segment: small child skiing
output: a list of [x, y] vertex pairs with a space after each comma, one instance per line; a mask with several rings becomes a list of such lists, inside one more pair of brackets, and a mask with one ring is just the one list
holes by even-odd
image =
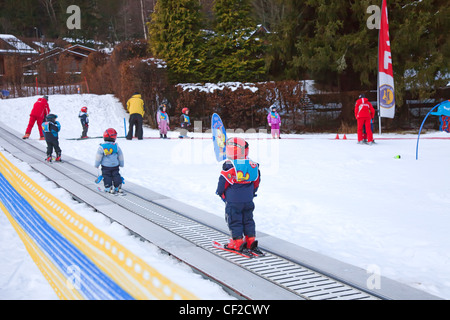
[[271, 112], [268, 114], [267, 119], [268, 123], [271, 128], [271, 130], [272, 138], [276, 138], [280, 139], [280, 130], [281, 120], [279, 115], [275, 106], [274, 105], [271, 109]]
[[170, 128], [169, 127], [169, 123], [170, 123], [168, 114], [166, 112], [166, 106], [165, 104], [161, 105], [157, 114], [157, 121], [160, 132], [160, 138], [168, 139], [167, 138], [167, 133]]
[[89, 126], [89, 117], [87, 113], [88, 108], [84, 106], [84, 107], [81, 108], [79, 115], [80, 121], [81, 121], [82, 129], [81, 139], [86, 139], [88, 138], [87, 134]]
[[225, 213], [225, 218], [231, 233], [231, 239], [223, 248], [240, 252], [251, 251], [257, 254], [262, 254], [257, 245], [255, 223], [253, 218], [254, 204], [253, 200], [259, 187], [260, 181], [260, 177], [259, 164], [252, 161], [248, 158], [249, 147], [247, 142], [241, 138], [231, 138], [226, 141], [226, 151], [227, 159], [223, 165], [216, 192], [226, 204]]
[[182, 110], [182, 114], [180, 117], [180, 125], [182, 129], [182, 131], [180, 134], [179, 138], [188, 138], [187, 133], [191, 125], [189, 114], [189, 109], [187, 108], [183, 108]]
[[123, 194], [122, 186], [123, 180], [119, 172], [119, 167], [124, 167], [124, 157], [122, 151], [116, 142], [117, 134], [116, 129], [110, 128], [104, 132], [103, 137], [105, 142], [100, 145], [97, 151], [95, 161], [95, 166], [97, 169], [101, 165], [102, 174], [105, 188], [104, 191], [114, 194]]
[[52, 114], [47, 114], [46, 118], [44, 123], [42, 123], [42, 128], [47, 145], [47, 156], [45, 160], [48, 162], [52, 162], [52, 158], [53, 150], [55, 150], [56, 154], [55, 162], [61, 162], [61, 150], [59, 146], [59, 132], [61, 128], [60, 122], [56, 121], [58, 115]]

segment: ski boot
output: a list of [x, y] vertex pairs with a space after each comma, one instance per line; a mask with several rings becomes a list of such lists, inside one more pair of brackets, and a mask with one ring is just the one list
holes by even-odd
[[31, 135], [27, 133], [21, 138], [24, 139], [28, 139], [30, 136]]
[[124, 193], [121, 187], [121, 185], [115, 188], [115, 193], [119, 195], [123, 195]]
[[109, 187], [105, 187], [104, 191], [106, 192], [104, 193], [111, 193], [111, 189], [113, 188]]
[[246, 236], [245, 239], [246, 246], [248, 250], [249, 250], [256, 256], [264, 256], [265, 254], [259, 249], [258, 245], [258, 241], [253, 237]]
[[52, 161], [52, 156], [47, 156], [45, 160], [46, 162], [51, 163]]
[[61, 157], [60, 153], [59, 156], [58, 154], [55, 160], [57, 162], [62, 162]]
[[229, 243], [225, 244], [224, 247], [226, 249], [232, 250], [240, 252], [244, 251], [245, 247], [245, 243], [243, 239], [241, 238], [237, 238], [239, 239], [231, 239], [230, 238]]

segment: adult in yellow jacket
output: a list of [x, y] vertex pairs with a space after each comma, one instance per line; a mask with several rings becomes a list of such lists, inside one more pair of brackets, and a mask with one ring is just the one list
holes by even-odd
[[144, 109], [144, 102], [141, 96], [138, 92], [135, 92], [131, 98], [127, 102], [127, 109], [130, 115], [129, 122], [129, 129], [126, 138], [127, 140], [131, 140], [133, 137], [133, 133], [134, 127], [136, 127], [135, 131], [135, 135], [139, 140], [143, 140], [143, 117], [145, 112]]

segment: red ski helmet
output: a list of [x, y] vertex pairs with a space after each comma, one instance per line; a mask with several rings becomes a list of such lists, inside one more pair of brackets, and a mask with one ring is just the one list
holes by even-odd
[[226, 142], [226, 154], [228, 159], [233, 159], [231, 160], [240, 159], [245, 159], [248, 157], [249, 149], [249, 145], [244, 139], [236, 137], [234, 138], [229, 138]]
[[86, 108], [85, 106], [81, 108], [81, 112], [87, 112], [87, 106]]
[[187, 108], [183, 108], [182, 111], [183, 114], [186, 114], [187, 110], [188, 111], [190, 110]]
[[109, 128], [104, 132], [103, 137], [105, 141], [109, 141], [113, 142], [115, 141], [117, 137], [117, 133], [115, 129], [111, 128]]

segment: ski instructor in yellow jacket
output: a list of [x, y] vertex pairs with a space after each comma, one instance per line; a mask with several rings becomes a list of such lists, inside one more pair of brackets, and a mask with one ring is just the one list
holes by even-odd
[[133, 136], [133, 130], [136, 126], [135, 132], [135, 136], [140, 140], [144, 139], [143, 138], [143, 117], [145, 112], [144, 109], [144, 102], [141, 97], [141, 93], [135, 92], [131, 98], [127, 102], [127, 109], [130, 115], [129, 122], [129, 130], [126, 137], [127, 140], [132, 140]]

